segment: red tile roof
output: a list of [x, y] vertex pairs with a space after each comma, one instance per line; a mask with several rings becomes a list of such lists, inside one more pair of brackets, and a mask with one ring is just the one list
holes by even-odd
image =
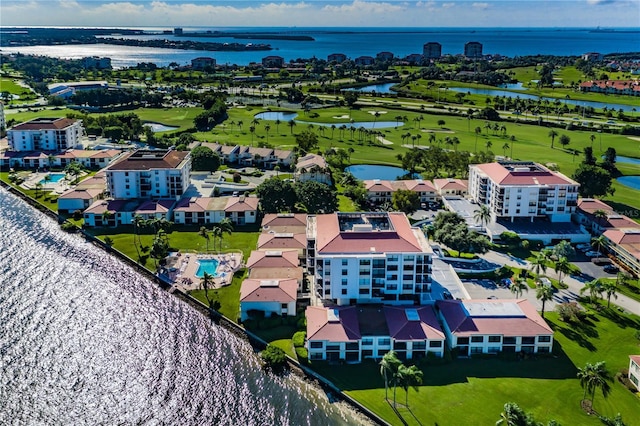
[[265, 215], [262, 221], [262, 227], [285, 226], [302, 226], [306, 227], [307, 218], [307, 214], [300, 213], [292, 214], [266, 214]]
[[592, 214], [598, 210], [602, 210], [608, 213], [611, 213], [615, 210], [607, 204], [602, 201], [597, 199], [587, 198], [579, 198], [577, 204], [577, 209], [578, 209], [586, 213]]
[[105, 191], [99, 189], [89, 188], [87, 189], [70, 189], [60, 195], [58, 199], [76, 199], [89, 200], [93, 199], [97, 197]]
[[80, 120], [69, 119], [67, 118], [39, 118], [34, 120], [33, 120], [13, 126], [11, 130], [21, 131], [42, 130], [61, 130], [73, 125]]
[[240, 292], [240, 302], [271, 302], [288, 303], [296, 300], [297, 296], [298, 282], [294, 279], [263, 280], [251, 279], [247, 279], [242, 282]]
[[515, 170], [511, 171], [502, 164], [497, 162], [481, 164], [475, 166], [490, 178], [494, 183], [505, 185], [563, 185], [575, 185], [575, 182], [560, 173], [551, 171], [540, 165], [536, 165], [537, 170], [531, 171], [519, 171]]
[[307, 340], [315, 340], [337, 342], [356, 341], [361, 338], [358, 322], [356, 306], [327, 308], [323, 307], [310, 306], [306, 308], [307, 330]]
[[410, 223], [403, 213], [391, 212], [387, 214], [393, 230], [377, 231], [347, 231], [341, 232], [337, 214], [317, 215], [316, 220], [317, 233], [316, 242], [317, 253], [366, 253], [405, 252], [422, 252], [421, 245], [412, 231]]
[[145, 214], [166, 213], [169, 211], [175, 202], [174, 200], [168, 199], [162, 200], [150, 200], [146, 201], [135, 210], [136, 214]]
[[[444, 340], [445, 336], [441, 328], [437, 318], [431, 306], [411, 307], [404, 307], [384, 306], [384, 312], [389, 330], [390, 336], [397, 340]], [[408, 320], [407, 311], [414, 311], [417, 315], [417, 320]]]
[[259, 236], [257, 248], [259, 249], [266, 250], [293, 249], [305, 249], [307, 245], [307, 241], [306, 234], [295, 234], [263, 233]]
[[131, 170], [170, 169], [176, 168], [189, 154], [189, 151], [179, 151], [171, 150], [164, 153], [156, 151], [147, 151], [139, 150], [131, 153], [125, 154], [122, 158], [111, 164], [107, 169], [112, 170], [122, 171]]
[[592, 80], [580, 84], [580, 88], [588, 88], [597, 87], [604, 90], [607, 89], [613, 89], [619, 91], [623, 91], [628, 89], [634, 91], [640, 91], [640, 82], [632, 80]]
[[629, 355], [629, 357], [633, 362], [639, 366], [640, 366], [640, 355]]
[[246, 263], [247, 268], [258, 268], [262, 267], [271, 268], [283, 268], [298, 267], [299, 263], [298, 253], [297, 250], [273, 251], [256, 250], [251, 252], [250, 256]]
[[466, 191], [468, 188], [468, 181], [460, 179], [434, 179], [434, 185], [437, 189], [441, 190], [445, 190]]
[[236, 212], [257, 211], [258, 209], [259, 198], [253, 197], [249, 197], [242, 196], [238, 197], [230, 197], [224, 210], [226, 212]]
[[495, 300], [484, 299], [480, 300], [441, 300], [436, 303], [449, 328], [454, 335], [463, 337], [477, 335], [528, 336], [547, 335], [554, 334], [552, 330], [537, 312], [534, 306], [525, 299], [517, 300]]
[[613, 229], [605, 231], [603, 235], [607, 238], [614, 243], [618, 245], [627, 244], [640, 244], [640, 230], [633, 228], [629, 228], [627, 229]]

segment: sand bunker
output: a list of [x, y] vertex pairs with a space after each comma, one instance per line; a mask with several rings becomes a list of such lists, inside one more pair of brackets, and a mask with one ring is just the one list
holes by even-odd
[[449, 130], [439, 130], [425, 129], [421, 129], [422, 132], [429, 133], [444, 133], [453, 134], [456, 132]]
[[393, 142], [386, 139], [380, 136], [378, 136], [377, 139], [379, 141], [384, 145], [391, 145], [395, 144]]
[[367, 112], [370, 113], [368, 114], [375, 115], [376, 113], [381, 114], [387, 114], [387, 111], [379, 111], [371, 110]]
[[333, 116], [334, 119], [349, 119], [349, 115], [342, 115], [340, 116]]
[[640, 141], [640, 137], [635, 137], [631, 136], [627, 138], [635, 141]]

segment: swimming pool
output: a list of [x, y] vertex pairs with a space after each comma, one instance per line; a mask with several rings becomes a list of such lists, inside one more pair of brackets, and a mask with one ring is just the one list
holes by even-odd
[[197, 270], [195, 274], [196, 277], [201, 278], [203, 277], [205, 272], [214, 277], [217, 277], [217, 269], [220, 262], [216, 259], [198, 259], [198, 263], [199, 265]]
[[40, 180], [40, 183], [43, 184], [53, 183], [57, 183], [64, 179], [66, 175], [65, 173], [49, 173], [49, 175], [51, 179], [47, 181], [44, 179]]

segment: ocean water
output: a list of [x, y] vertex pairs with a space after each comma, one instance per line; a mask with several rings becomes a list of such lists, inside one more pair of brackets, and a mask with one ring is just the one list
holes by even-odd
[[[400, 58], [413, 53], [422, 53], [422, 44], [432, 41], [441, 43], [443, 54], [462, 54], [465, 42], [476, 41], [483, 43], [484, 53], [516, 56], [542, 54], [563, 55], [579, 55], [589, 51], [605, 53], [638, 51], [640, 44], [640, 28], [609, 31], [595, 31], [591, 28], [286, 28], [264, 28], [184, 27], [185, 32], [205, 31], [274, 32], [285, 34], [300, 34], [312, 36], [315, 41], [307, 41], [218, 38], [176, 37], [169, 35], [152, 34], [126, 37], [140, 39], [154, 39], [161, 38], [215, 42], [266, 43], [274, 47], [273, 51], [247, 52], [166, 51], [168, 49], [104, 45], [43, 46], [19, 47], [3, 47], [4, 52], [18, 52], [72, 58], [94, 55], [110, 56], [114, 67], [132, 66], [140, 62], [153, 62], [164, 67], [173, 61], [184, 66], [197, 56], [212, 56], [221, 64], [234, 64], [245, 65], [251, 62], [258, 62], [266, 55], [280, 55], [287, 61], [314, 56], [325, 59], [331, 53], [343, 53], [352, 59], [362, 55], [374, 56], [380, 51], [390, 51]], [[159, 31], [172, 28], [141, 28], [150, 31]]]
[[63, 233], [54, 221], [35, 211], [24, 202], [0, 188], [0, 339], [0, 425], [94, 425], [98, 424], [245, 425], [306, 425], [361, 424], [364, 420], [343, 403], [330, 404], [323, 392], [294, 376], [279, 377], [264, 373], [251, 346], [210, 321], [191, 307], [165, 292], [124, 264], [76, 236]]

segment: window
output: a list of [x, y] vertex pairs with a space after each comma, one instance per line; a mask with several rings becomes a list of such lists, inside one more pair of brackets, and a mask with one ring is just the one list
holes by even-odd
[[457, 340], [457, 344], [460, 345], [464, 345], [469, 344], [469, 337], [458, 337]]
[[535, 344], [535, 337], [522, 337], [522, 344], [525, 345], [531, 345]]
[[328, 350], [326, 351], [340, 351], [340, 345], [338, 344], [328, 344], [326, 349]]
[[310, 348], [317, 349], [319, 349], [323, 348], [324, 344], [323, 342], [319, 341], [311, 341], [313, 342], [309, 342]]
[[341, 292], [342, 295], [347, 295], [347, 289], [342, 289]]
[[369, 259], [363, 259], [365, 260], [360, 260], [359, 262], [360, 266], [369, 266], [371, 264], [371, 260]]
[[373, 350], [369, 349], [367, 349], [362, 351], [362, 356], [365, 357], [373, 357]]
[[547, 343], [551, 341], [551, 336], [538, 336], [538, 342], [543, 343]]
[[488, 342], [493, 343], [497, 343], [501, 341], [501, 336], [489, 336], [488, 338]]
[[346, 343], [346, 350], [359, 350], [359, 346], [358, 342], [350, 342]]
[[323, 358], [323, 354], [320, 352], [314, 352], [310, 353], [310, 359], [313, 360], [322, 360]]
[[378, 340], [378, 344], [381, 346], [386, 346], [390, 345], [390, 339], [388, 338], [383, 338]]
[[538, 349], [538, 353], [548, 353], [550, 352], [550, 348], [545, 346], [546, 347], [539, 347]]
[[394, 349], [399, 350], [406, 350], [407, 348], [407, 343], [405, 342], [400, 342], [396, 341], [395, 343], [394, 341]]
[[432, 348], [438, 348], [442, 347], [442, 341], [429, 341], [429, 347]]
[[500, 351], [500, 347], [494, 346], [488, 348], [488, 353], [499, 353]]
[[348, 270], [346, 269], [342, 269], [342, 275], [344, 276], [348, 275]]
[[483, 343], [484, 341], [484, 336], [472, 336], [471, 338], [471, 342], [474, 343]]
[[284, 303], [282, 304], [281, 305], [281, 309], [286, 310], [288, 309], [288, 304]]
[[424, 341], [416, 341], [418, 342], [413, 342], [412, 349], [415, 350], [425, 350], [426, 348], [426, 342]]
[[343, 286], [347, 286], [348, 284], [348, 280], [346, 279], [342, 279], [341, 281], [341, 285]]
[[373, 339], [371, 338], [363, 338], [361, 342], [362, 345], [365, 346], [369, 346], [373, 345]]
[[348, 264], [348, 260], [346, 259], [342, 259], [342, 266], [347, 266]]
[[503, 341], [503, 344], [510, 345], [515, 345], [516, 343], [516, 337], [505, 337]]
[[359, 289], [359, 295], [369, 295], [369, 289], [365, 288], [363, 289]]
[[483, 347], [479, 346], [475, 347], [471, 347], [470, 349], [470, 353], [473, 354], [479, 354], [483, 353]]

